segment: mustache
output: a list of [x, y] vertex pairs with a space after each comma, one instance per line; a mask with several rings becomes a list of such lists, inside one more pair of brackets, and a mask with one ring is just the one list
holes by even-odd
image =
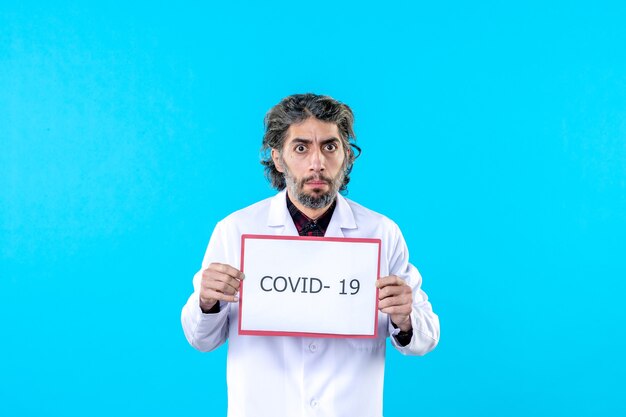
[[308, 177], [304, 177], [301, 181], [302, 186], [303, 185], [308, 182], [311, 181], [322, 181], [328, 183], [326, 184], [331, 184], [332, 182], [332, 178], [324, 176], [325, 175], [320, 174], [316, 174]]

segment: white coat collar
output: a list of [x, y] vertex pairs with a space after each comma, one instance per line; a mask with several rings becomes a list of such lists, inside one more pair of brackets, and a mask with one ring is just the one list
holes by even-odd
[[[283, 190], [273, 197], [270, 204], [267, 226], [276, 228], [276, 235], [298, 235], [297, 230], [288, 211], [286, 203], [286, 190]], [[337, 198], [337, 204], [326, 232], [325, 237], [344, 237], [342, 229], [356, 229], [357, 227], [354, 215], [346, 199], [338, 193]]]

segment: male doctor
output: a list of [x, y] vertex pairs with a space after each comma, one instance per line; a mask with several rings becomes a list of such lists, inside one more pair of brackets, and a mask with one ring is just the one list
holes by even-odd
[[[217, 224], [212, 235], [200, 270], [193, 278], [194, 291], [182, 311], [182, 326], [189, 344], [202, 351], [212, 351], [229, 339], [227, 365], [228, 417], [286, 417], [307, 416], [382, 417], [382, 406], [386, 337], [400, 353], [407, 355], [425, 355], [437, 345], [439, 337], [439, 321], [421, 287], [422, 279], [417, 269], [409, 263], [408, 250], [398, 226], [388, 218], [343, 197], [339, 192], [346, 189], [353, 164], [359, 151], [353, 130], [353, 113], [348, 106], [329, 97], [310, 94], [300, 94], [287, 97], [269, 111], [265, 119], [266, 129], [262, 148], [265, 153], [263, 160], [267, 177], [279, 192], [274, 196], [231, 214]], [[245, 275], [240, 271], [241, 234], [290, 235], [381, 239], [380, 279], [375, 283], [379, 289], [378, 338], [370, 339], [238, 335], [238, 291]], [[200, 401], [203, 414], [212, 415], [208, 399]], [[216, 376], [208, 369], [199, 371], [211, 380]]]

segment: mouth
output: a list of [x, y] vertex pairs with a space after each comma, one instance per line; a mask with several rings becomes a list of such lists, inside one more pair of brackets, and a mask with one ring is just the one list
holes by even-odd
[[307, 178], [304, 178], [304, 184], [312, 187], [316, 187], [329, 186], [332, 180], [321, 175], [313, 175]]
[[312, 181], [308, 181], [304, 184], [314, 187], [319, 187], [323, 186], [328, 185], [328, 182], [323, 180], [310, 180]]

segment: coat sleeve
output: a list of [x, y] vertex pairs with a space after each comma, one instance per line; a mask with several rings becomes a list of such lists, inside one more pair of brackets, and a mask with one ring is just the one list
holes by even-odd
[[389, 332], [392, 345], [401, 353], [405, 355], [423, 355], [433, 350], [438, 343], [440, 333], [439, 318], [433, 311], [427, 295], [421, 288], [422, 278], [418, 270], [413, 265], [409, 263], [409, 252], [405, 241], [399, 229], [395, 225], [395, 246], [391, 254], [390, 270], [390, 274], [398, 276], [407, 282], [412, 288], [413, 302], [411, 316], [411, 320], [413, 331], [413, 335], [409, 344], [403, 347], [397, 341], [393, 336], [399, 332], [399, 329], [395, 329], [389, 320]]
[[194, 275], [193, 282], [194, 291], [182, 309], [181, 320], [183, 331], [188, 342], [195, 348], [204, 352], [214, 350], [226, 341], [228, 337], [228, 316], [230, 303], [220, 302], [220, 312], [213, 314], [204, 314], [200, 308], [199, 303], [199, 296], [202, 272], [211, 262], [227, 263], [225, 247], [226, 242], [222, 224], [218, 223], [215, 228], [208, 245], [202, 264], [202, 268]]

